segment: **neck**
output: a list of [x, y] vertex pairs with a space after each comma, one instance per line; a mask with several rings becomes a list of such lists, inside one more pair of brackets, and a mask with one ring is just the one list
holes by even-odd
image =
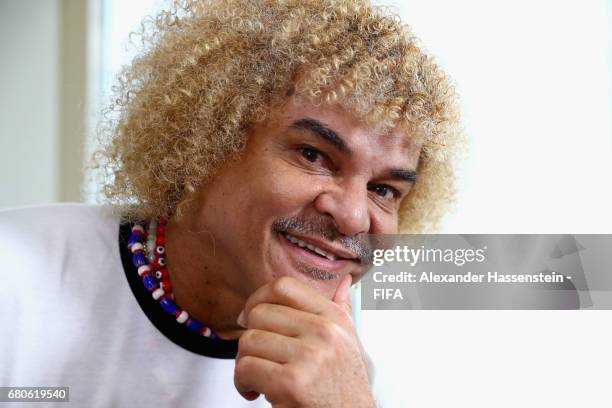
[[194, 232], [187, 220], [188, 216], [180, 219], [173, 219], [168, 222], [166, 233], [166, 259], [176, 303], [194, 317], [210, 328], [219, 336], [226, 339], [234, 339], [239, 337], [244, 330], [236, 324], [236, 319], [244, 306], [246, 299], [230, 287], [224, 279], [224, 271], [228, 270], [228, 265], [224, 265], [222, 257], [215, 256], [215, 240], [213, 235], [205, 232]]

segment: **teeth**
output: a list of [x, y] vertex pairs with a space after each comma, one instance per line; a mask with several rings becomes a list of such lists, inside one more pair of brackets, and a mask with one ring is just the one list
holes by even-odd
[[315, 252], [320, 255], [326, 257], [327, 255], [328, 254], [324, 251], [318, 248], [314, 248], [314, 252]]
[[337, 260], [337, 257], [332, 254], [329, 254], [323, 250], [317, 247], [310, 244], [305, 243], [305, 242], [294, 237], [289, 234], [285, 233], [285, 237], [291, 242], [303, 248], [305, 247], [314, 252], [328, 259], [333, 261]]

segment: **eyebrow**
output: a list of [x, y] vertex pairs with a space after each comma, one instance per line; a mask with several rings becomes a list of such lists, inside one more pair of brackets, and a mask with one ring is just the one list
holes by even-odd
[[[342, 137], [335, 131], [331, 129], [321, 122], [313, 118], [307, 117], [293, 122], [290, 127], [309, 131], [322, 138], [342, 152], [350, 154], [352, 152]], [[417, 174], [415, 170], [405, 169], [393, 169], [389, 171], [390, 177], [402, 181], [415, 184], [417, 178]]]
[[306, 117], [293, 122], [290, 127], [300, 129], [307, 130], [322, 138], [331, 144], [341, 152], [350, 154], [351, 152], [343, 138], [335, 131], [331, 129], [321, 122], [312, 118]]
[[392, 178], [399, 179], [399, 180], [411, 183], [415, 183], [417, 179], [417, 174], [415, 170], [398, 169], [394, 169], [390, 171], [390, 175]]

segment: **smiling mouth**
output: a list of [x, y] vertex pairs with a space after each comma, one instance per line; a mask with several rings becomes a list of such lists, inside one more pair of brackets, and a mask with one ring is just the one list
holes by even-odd
[[297, 271], [319, 281], [327, 281], [336, 279], [347, 274], [358, 274], [354, 266], [359, 264], [359, 258], [351, 257], [346, 257], [345, 252], [340, 249], [339, 252], [331, 253], [328, 246], [324, 249], [315, 245], [316, 239], [305, 241], [285, 231], [278, 231], [279, 238], [284, 244], [289, 251], [288, 253], [293, 260], [292, 262]]
[[321, 257], [326, 258], [331, 261], [335, 261], [339, 259], [343, 259], [345, 258], [340, 258], [314, 245], [305, 242], [285, 232], [282, 232], [281, 235], [288, 241], [292, 244], [301, 248], [309, 251]]

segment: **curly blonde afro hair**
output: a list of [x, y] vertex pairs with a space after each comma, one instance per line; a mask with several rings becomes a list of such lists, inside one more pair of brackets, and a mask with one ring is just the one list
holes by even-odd
[[464, 143], [459, 126], [455, 92], [450, 80], [420, 48], [416, 39], [398, 17], [364, 0], [200, 0], [174, 2], [171, 9], [145, 21], [141, 33], [143, 49], [129, 67], [124, 68], [114, 89], [114, 100], [101, 133], [103, 148], [97, 152], [96, 163], [104, 172], [104, 193], [112, 204], [128, 204], [126, 218], [167, 218], [177, 213], [191, 190], [202, 188], [222, 162], [237, 155], [245, 145], [249, 127], [270, 117], [271, 109], [281, 104], [290, 89], [316, 103], [339, 104], [368, 122], [390, 127], [405, 126], [410, 136], [423, 145], [418, 167], [419, 180], [400, 206], [399, 231], [406, 233], [430, 232], [436, 229], [455, 196], [455, 160]]

